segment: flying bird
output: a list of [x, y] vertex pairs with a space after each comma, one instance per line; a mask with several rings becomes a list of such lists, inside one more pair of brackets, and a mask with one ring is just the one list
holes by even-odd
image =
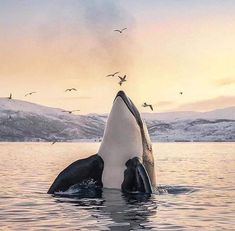
[[115, 32], [124, 33], [122, 32], [128, 28], [125, 28], [121, 29], [116, 29], [114, 30]]
[[115, 72], [115, 73], [107, 75], [106, 77], [111, 77], [112, 76], [113, 77], [120, 72]]
[[180, 95], [183, 95], [183, 92], [179, 92]]
[[150, 108], [153, 112], [153, 106], [151, 104], [147, 104], [146, 102], [141, 106], [146, 107], [150, 107]]
[[53, 145], [59, 141], [57, 140], [55, 140], [50, 144]]
[[9, 95], [8, 99], [12, 99], [12, 93], [10, 93], [10, 97]]
[[81, 111], [79, 110], [74, 110], [70, 111], [66, 110], [61, 111], [64, 112], [66, 112], [70, 114], [71, 114], [76, 111]]
[[37, 92], [30, 92], [26, 94], [25, 93], [25, 97], [29, 95], [35, 94]]
[[65, 92], [70, 91], [70, 92], [73, 91], [77, 91], [77, 89], [75, 88], [69, 88], [65, 90]]
[[119, 83], [120, 87], [122, 84], [122, 83], [128, 81], [126, 79], [126, 75], [122, 76], [124, 77], [118, 76], [120, 80]]

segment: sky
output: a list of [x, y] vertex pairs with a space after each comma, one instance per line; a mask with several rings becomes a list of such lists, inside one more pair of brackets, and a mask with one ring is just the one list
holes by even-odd
[[[80, 114], [109, 112], [116, 93], [120, 90], [124, 90], [142, 112], [150, 112], [148, 108], [140, 107], [145, 102], [152, 104], [156, 112], [173, 111], [205, 111], [228, 107], [235, 105], [235, 1], [231, 0], [120, 0], [19, 0], [0, 0], [0, 97], [5, 97], [12, 93], [14, 98], [68, 110], [80, 109]], [[118, 77], [106, 77], [106, 75], [119, 71], [121, 76], [127, 75], [127, 81], [120, 87], [118, 83]], [[129, 28], [121, 34], [113, 30], [125, 27]], [[65, 89], [75, 87], [79, 91], [65, 92]], [[36, 90], [36, 94], [25, 97], [25, 93]], [[178, 94], [182, 91], [183, 95]]]

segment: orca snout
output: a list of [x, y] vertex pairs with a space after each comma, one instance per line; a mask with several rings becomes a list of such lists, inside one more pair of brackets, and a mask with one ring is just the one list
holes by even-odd
[[121, 90], [117, 93], [117, 94], [114, 100], [115, 102], [116, 98], [120, 97], [126, 104], [129, 104], [129, 99], [125, 92]]
[[121, 97], [126, 97], [127, 99], [127, 96], [124, 91], [120, 90], [117, 94], [116, 97], [120, 96]]

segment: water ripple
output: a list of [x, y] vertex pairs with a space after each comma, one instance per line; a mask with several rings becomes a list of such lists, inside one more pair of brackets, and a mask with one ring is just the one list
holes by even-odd
[[235, 194], [234, 182], [235, 176], [235, 147], [235, 143], [223, 144], [212, 144], [208, 143], [198, 144], [157, 144], [156, 150], [157, 176], [158, 186], [154, 190], [154, 194], [150, 197], [143, 195], [124, 195], [118, 190], [105, 189], [100, 191], [87, 189], [74, 189], [54, 196], [45, 194], [58, 172], [74, 160], [84, 157], [83, 153], [95, 153], [98, 145], [86, 144], [61, 144], [57, 147], [45, 144], [31, 144], [16, 143], [14, 144], [0, 144], [0, 156], [1, 160], [0, 177], [0, 230], [106, 230], [196, 230], [234, 230], [235, 206], [234, 202]]

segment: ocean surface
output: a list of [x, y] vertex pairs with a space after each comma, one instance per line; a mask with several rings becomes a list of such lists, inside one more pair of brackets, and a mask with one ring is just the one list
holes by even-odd
[[88, 156], [97, 152], [100, 143], [57, 143], [53, 145], [49, 143], [0, 143], [0, 230], [123, 230], [228, 230], [235, 230], [235, 143], [157, 143], [153, 145], [156, 164], [156, 170], [158, 186], [155, 190], [155, 194], [149, 198], [142, 196], [129, 197], [125, 196], [118, 190], [104, 189], [101, 195], [89, 198], [71, 195], [58, 195], [54, 196], [46, 194], [49, 187], [59, 172], [72, 162], [78, 159]]

